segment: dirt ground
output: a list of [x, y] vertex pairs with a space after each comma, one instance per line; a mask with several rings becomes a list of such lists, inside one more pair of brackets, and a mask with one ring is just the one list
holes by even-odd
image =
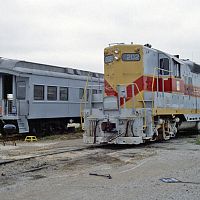
[[[0, 200], [41, 200], [88, 199], [107, 199], [153, 199], [181, 199], [200, 200], [200, 146], [197, 141], [197, 135], [187, 135], [168, 141], [135, 146], [103, 145], [89, 145], [83, 144], [82, 139], [74, 139], [55, 137], [30, 143], [19, 141], [16, 146], [8, 145], [4, 146], [0, 143]], [[177, 183], [167, 183], [162, 181], [161, 178], [175, 178], [166, 180], [177, 180]]]

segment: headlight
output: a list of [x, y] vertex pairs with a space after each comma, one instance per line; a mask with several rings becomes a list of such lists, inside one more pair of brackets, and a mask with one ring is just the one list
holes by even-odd
[[116, 48], [114, 51], [115, 54], [118, 54], [119, 52], [118, 48], [117, 50]]
[[116, 56], [114, 57], [117, 62], [119, 59], [119, 58], [120, 57]]

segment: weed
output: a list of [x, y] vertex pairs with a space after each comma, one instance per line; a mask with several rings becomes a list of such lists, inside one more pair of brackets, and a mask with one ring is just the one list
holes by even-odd
[[196, 144], [199, 145], [200, 145], [200, 135], [198, 138], [197, 136]]

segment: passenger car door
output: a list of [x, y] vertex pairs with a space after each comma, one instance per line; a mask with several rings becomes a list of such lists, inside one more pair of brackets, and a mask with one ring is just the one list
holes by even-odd
[[28, 78], [27, 78], [22, 77], [18, 78], [16, 85], [17, 91], [16, 90], [17, 96], [16, 95], [17, 99], [17, 103], [18, 101], [17, 109], [18, 115], [23, 116], [27, 116], [29, 113], [29, 108], [28, 97], [27, 93], [28, 93], [27, 89], [28, 83]]

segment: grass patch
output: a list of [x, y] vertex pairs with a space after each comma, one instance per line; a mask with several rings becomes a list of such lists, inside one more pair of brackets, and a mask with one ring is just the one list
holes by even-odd
[[200, 135], [198, 138], [197, 136], [196, 144], [199, 145], [200, 145]]

